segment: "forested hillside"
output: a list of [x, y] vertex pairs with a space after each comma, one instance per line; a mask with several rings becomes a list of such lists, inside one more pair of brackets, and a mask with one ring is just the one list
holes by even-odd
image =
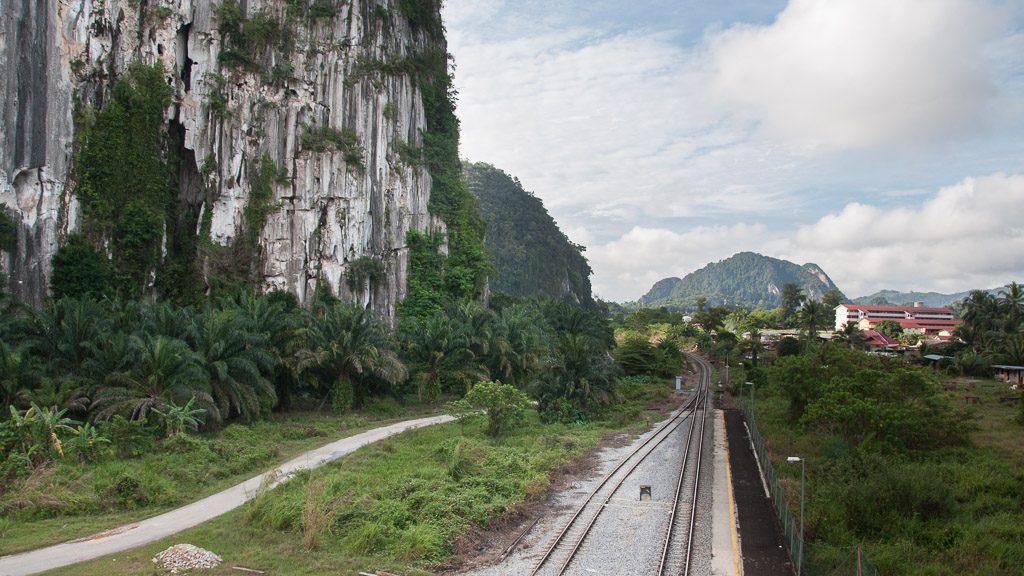
[[468, 164], [464, 166], [469, 187], [479, 200], [479, 209], [486, 222], [485, 247], [492, 260], [496, 270], [491, 286], [493, 291], [520, 297], [549, 297], [589, 306], [593, 304], [590, 280], [591, 269], [582, 253], [585, 248], [571, 242], [548, 213], [541, 200], [525, 190], [516, 178], [495, 167], [485, 163]]
[[669, 278], [659, 281], [639, 301], [642, 306], [653, 307], [663, 306], [680, 309], [695, 309], [698, 299], [704, 297], [709, 305], [741, 305], [751, 307], [775, 308], [779, 303], [782, 287], [786, 284], [795, 284], [802, 289], [804, 294], [813, 299], [820, 299], [825, 292], [836, 287], [827, 274], [817, 265], [810, 263], [801, 266], [788, 261], [764, 256], [750, 252], [742, 252], [722, 261], [710, 264], [682, 278]]
[[[894, 290], [881, 290], [872, 294], [853, 299], [852, 302], [858, 304], [891, 305], [911, 305], [916, 302], [923, 302], [926, 307], [943, 307], [950, 306], [961, 301], [970, 295], [970, 292], [962, 292], [947, 294], [932, 292], [902, 292]], [[993, 294], [998, 293], [998, 288], [987, 291]]]

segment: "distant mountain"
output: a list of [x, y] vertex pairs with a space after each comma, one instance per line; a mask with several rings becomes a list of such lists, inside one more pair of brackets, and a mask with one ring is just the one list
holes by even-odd
[[523, 189], [518, 179], [491, 165], [485, 163], [463, 164], [469, 188], [477, 198], [480, 212], [486, 221], [485, 246], [496, 268], [496, 274], [491, 283], [491, 291], [524, 297], [550, 297], [590, 306], [594, 305], [590, 282], [591, 268], [583, 255], [584, 247], [572, 243], [558, 227], [539, 199]]
[[778, 306], [782, 287], [788, 283], [795, 283], [803, 289], [805, 295], [817, 299], [825, 292], [836, 287], [827, 274], [817, 265], [809, 263], [801, 266], [791, 262], [750, 252], [742, 252], [719, 262], [710, 264], [682, 278], [667, 278], [658, 282], [638, 302], [643, 306], [694, 309], [698, 298], [705, 297], [708, 305], [719, 305], [724, 304], [771, 308]]
[[[926, 307], [946, 307], [961, 301], [969, 295], [970, 291], [947, 294], [932, 292], [901, 292], [893, 290], [881, 290], [873, 294], [853, 299], [851, 303], [860, 304], [891, 305], [899, 306], [912, 305], [916, 302], [923, 302]], [[997, 294], [1003, 287], [987, 290], [993, 294]]]

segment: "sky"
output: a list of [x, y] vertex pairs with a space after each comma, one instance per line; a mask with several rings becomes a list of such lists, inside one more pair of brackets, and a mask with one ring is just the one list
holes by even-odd
[[951, 292], [1024, 281], [1024, 0], [445, 0], [443, 14], [455, 69], [463, 158], [489, 163], [519, 178], [525, 188], [541, 199], [568, 238], [587, 247], [595, 295], [610, 301], [636, 301], [658, 280], [687, 273], [743, 250], [822, 267], [849, 297], [887, 289]]

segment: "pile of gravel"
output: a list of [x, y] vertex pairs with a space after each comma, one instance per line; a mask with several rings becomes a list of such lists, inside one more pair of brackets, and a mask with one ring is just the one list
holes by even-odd
[[183, 571], [196, 569], [215, 568], [221, 563], [222, 559], [217, 555], [209, 551], [190, 544], [177, 544], [163, 551], [153, 558], [153, 562], [173, 574]]

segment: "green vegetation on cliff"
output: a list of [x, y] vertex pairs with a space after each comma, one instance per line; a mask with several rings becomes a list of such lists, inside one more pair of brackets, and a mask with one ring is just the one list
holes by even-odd
[[[427, 128], [423, 133], [423, 155], [432, 183], [428, 211], [443, 218], [448, 230], [443, 239], [438, 231], [431, 231], [427, 235], [410, 231], [408, 238], [410, 250], [408, 293], [400, 308], [403, 316], [420, 318], [439, 312], [443, 302], [465, 302], [479, 297], [492, 270], [483, 242], [485, 224], [478, 211], [476, 200], [466, 185], [458, 155], [459, 121], [455, 114], [455, 93], [446, 53], [435, 52], [419, 56], [416, 76], [423, 99]], [[448, 256], [439, 254], [440, 244], [447, 240]]]
[[485, 246], [495, 265], [495, 275], [491, 280], [491, 287], [494, 292], [520, 297], [545, 297], [590, 306], [594, 305], [589, 277], [592, 271], [583, 254], [584, 247], [572, 243], [558, 227], [545, 208], [541, 200], [523, 189], [518, 179], [489, 164], [482, 163], [468, 164], [464, 165], [468, 186], [479, 202], [480, 211], [487, 224]]
[[[162, 64], [151, 66], [133, 65], [126, 76], [115, 84], [108, 102], [82, 130], [77, 158], [78, 186], [76, 193], [82, 208], [82, 233], [95, 247], [104, 249], [109, 255], [112, 272], [112, 291], [124, 297], [138, 297], [144, 293], [150, 272], [155, 269], [161, 257], [161, 241], [166, 224], [173, 223], [176, 193], [171, 166], [166, 159], [167, 135], [164, 112], [171, 102], [172, 89], [165, 83]], [[54, 275], [77, 276], [63, 268], [76, 266], [75, 260], [60, 258], [57, 254]], [[72, 287], [66, 286], [63, 293], [73, 293]]]

